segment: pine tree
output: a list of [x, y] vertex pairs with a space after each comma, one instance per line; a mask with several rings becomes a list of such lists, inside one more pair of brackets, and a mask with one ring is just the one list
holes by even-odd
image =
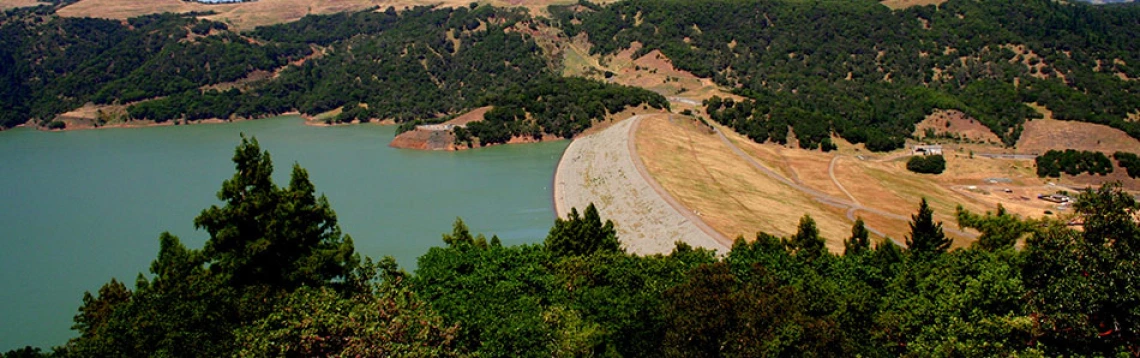
[[574, 207], [566, 219], [557, 218], [545, 242], [547, 248], [556, 255], [561, 256], [588, 255], [598, 251], [606, 251], [617, 252], [621, 250], [612, 221], [608, 220], [603, 224], [595, 206], [591, 202], [581, 217]]
[[929, 206], [927, 201], [924, 197], [920, 204], [919, 211], [911, 217], [912, 219], [910, 224], [911, 232], [910, 236], [906, 238], [907, 250], [917, 255], [938, 254], [944, 253], [948, 250], [951, 243], [950, 239], [945, 237], [941, 222], [935, 222], [933, 218], [933, 211]]
[[820, 257], [826, 252], [825, 243], [824, 239], [820, 237], [818, 229], [814, 220], [808, 215], [804, 215], [799, 222], [796, 234], [789, 240], [785, 244], [796, 256], [810, 260]]
[[474, 244], [474, 239], [469, 229], [462, 219], [457, 217], [453, 225], [453, 232], [450, 234], [443, 234], [442, 237], [443, 241], [450, 247], [455, 247], [464, 244]]
[[212, 272], [222, 275], [234, 286], [259, 285], [287, 289], [305, 285], [318, 286], [329, 284], [345, 276], [360, 260], [355, 254], [351, 238], [341, 233], [335, 214], [324, 196], [316, 197], [306, 170], [294, 164], [289, 187], [280, 189], [272, 181], [273, 166], [268, 152], [262, 152], [256, 140], [243, 137], [233, 157], [237, 171], [231, 179], [225, 181], [217, 197], [226, 203], [223, 207], [213, 206], [204, 210], [194, 221], [196, 227], [207, 231], [210, 236], [202, 252]]
[[845, 241], [845, 255], [857, 255], [865, 253], [870, 250], [870, 246], [869, 233], [862, 218], [858, 218], [852, 228], [852, 233], [850, 238]]

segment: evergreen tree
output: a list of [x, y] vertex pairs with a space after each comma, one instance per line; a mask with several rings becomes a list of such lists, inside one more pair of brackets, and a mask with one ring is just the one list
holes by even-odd
[[917, 255], [938, 254], [945, 253], [949, 248], [951, 240], [945, 237], [941, 222], [935, 222], [933, 218], [933, 211], [929, 206], [927, 201], [924, 197], [921, 201], [918, 213], [912, 215], [910, 224], [911, 232], [910, 236], [906, 238], [907, 250], [908, 251]]
[[808, 215], [804, 215], [798, 224], [797, 233], [789, 240], [784, 244], [797, 256], [808, 260], [812, 260], [821, 256], [826, 253], [825, 243], [824, 239], [820, 237], [818, 229], [814, 220]]
[[859, 255], [870, 251], [870, 246], [869, 233], [862, 218], [861, 217], [857, 219], [852, 228], [852, 233], [850, 238], [844, 242], [845, 246], [845, 255]]
[[588, 255], [598, 251], [604, 251], [617, 252], [621, 250], [612, 221], [608, 220], [603, 224], [595, 206], [591, 202], [580, 218], [576, 208], [572, 208], [567, 219], [556, 219], [555, 224], [545, 241], [546, 247], [557, 256], [565, 256]]
[[226, 203], [223, 207], [213, 206], [203, 211], [195, 220], [196, 227], [207, 231], [210, 235], [203, 252], [212, 272], [222, 275], [235, 286], [266, 285], [272, 288], [294, 288], [304, 285], [321, 286], [342, 278], [355, 267], [360, 258], [355, 254], [351, 238], [341, 234], [335, 214], [324, 196], [316, 197], [306, 170], [294, 165], [289, 187], [280, 189], [271, 180], [273, 166], [268, 152], [262, 152], [256, 140], [243, 137], [233, 157], [238, 172], [224, 183], [217, 197]]
[[983, 217], [965, 210], [962, 206], [958, 205], [956, 213], [960, 228], [973, 228], [981, 232], [977, 241], [971, 246], [979, 249], [989, 251], [1012, 248], [1022, 236], [1035, 230], [1033, 223], [1021, 220], [1006, 211], [999, 203], [995, 214], [988, 212]]
[[457, 217], [453, 225], [453, 230], [451, 234], [443, 234], [442, 237], [444, 242], [450, 247], [455, 247], [464, 244], [474, 244], [474, 239], [465, 223], [464, 223], [462, 219]]

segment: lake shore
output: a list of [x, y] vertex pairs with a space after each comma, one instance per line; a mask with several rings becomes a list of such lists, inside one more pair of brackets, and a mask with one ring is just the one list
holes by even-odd
[[565, 219], [573, 207], [580, 211], [593, 202], [603, 218], [613, 220], [623, 247], [628, 252], [641, 255], [667, 254], [673, 251], [676, 242], [681, 241], [693, 246], [717, 250], [720, 254], [727, 252], [728, 246], [703, 229], [680, 211], [685, 209], [671, 205], [665, 193], [655, 189], [651, 178], [638, 169], [631, 139], [642, 117], [636, 115], [612, 125], [604, 130], [575, 139], [567, 148], [558, 164], [554, 177], [553, 198], [556, 215]]

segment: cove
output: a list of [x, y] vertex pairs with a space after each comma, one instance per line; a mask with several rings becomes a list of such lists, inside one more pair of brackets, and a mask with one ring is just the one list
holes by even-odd
[[441, 233], [450, 232], [454, 219], [461, 216], [474, 233], [497, 234], [505, 245], [541, 242], [552, 224], [551, 184], [554, 169], [568, 141], [502, 146], [459, 152], [423, 152], [388, 148], [396, 128], [389, 126], [312, 127], [303, 125], [300, 118], [289, 116], [270, 119], [222, 124], [49, 132], [21, 129], [0, 132], [0, 320], [0, 352], [29, 345], [47, 348], [64, 344], [75, 333], [69, 329], [86, 290], [94, 292], [113, 277], [133, 288], [137, 274], [146, 272], [158, 249], [158, 235], [166, 230], [181, 238], [186, 247], [201, 248], [208, 234], [194, 229], [192, 221], [205, 207], [222, 204], [215, 198], [222, 182], [235, 174], [231, 158], [242, 133], [255, 137], [273, 159], [276, 184], [285, 186], [294, 162], [307, 169], [318, 192], [326, 195], [338, 216], [342, 230], [353, 238], [358, 252], [371, 257], [394, 256], [402, 268], [413, 271], [416, 259], [433, 246], [442, 246]]

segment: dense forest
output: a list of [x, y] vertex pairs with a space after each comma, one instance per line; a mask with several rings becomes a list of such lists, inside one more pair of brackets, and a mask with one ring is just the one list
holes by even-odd
[[1140, 178], [1140, 156], [1134, 153], [1119, 151], [1113, 154], [1113, 158], [1117, 160], [1119, 166], [1125, 169], [1130, 178]]
[[[1131, 35], [1140, 32], [1140, 6], [1098, 6], [1042, 0], [1018, 1], [949, 1], [943, 4], [891, 10], [873, 1], [629, 0], [603, 7], [589, 3], [550, 7], [550, 18], [536, 18], [525, 11], [474, 5], [452, 9], [422, 7], [321, 15], [237, 34], [224, 24], [197, 19], [192, 15], [154, 15], [121, 21], [56, 17], [51, 6], [6, 10], [0, 20], [0, 126], [6, 128], [34, 119], [45, 126], [58, 114], [86, 104], [130, 103], [129, 117], [159, 121], [268, 116], [293, 111], [311, 115], [343, 108], [336, 121], [391, 119], [401, 122], [438, 118], [488, 103], [488, 98], [507, 98], [557, 78], [556, 63], [528, 34], [550, 24], [567, 35], [588, 34], [595, 54], [613, 54], [637, 41], [643, 43], [642, 53], [659, 48], [679, 67], [728, 87], [748, 99], [738, 103], [719, 101], [706, 104], [715, 119], [759, 141], [785, 142], [790, 129], [803, 148], [832, 148], [831, 133], [878, 151], [901, 147], [918, 121], [935, 109], [958, 109], [981, 121], [1010, 146], [1019, 138], [1023, 122], [1041, 115], [1027, 104], [1036, 103], [1050, 110], [1056, 118], [1106, 124], [1140, 139], [1140, 124], [1126, 117], [1140, 109], [1140, 47]], [[572, 119], [541, 119], [567, 125], [540, 129], [549, 134], [576, 133], [583, 113], [596, 114], [597, 104], [576, 103]], [[238, 91], [213, 88], [260, 71], [273, 75]], [[627, 104], [647, 94], [615, 89], [629, 94]], [[533, 121], [511, 126], [531, 130]]]
[[[1121, 79], [1140, 77], [1140, 44], [1131, 36], [1140, 30], [1140, 6], [1094, 6], [1045, 0], [1013, 1], [980, 1], [952, 0], [936, 6], [920, 6], [893, 11], [873, 1], [629, 0], [604, 7], [589, 5], [551, 8], [556, 22], [570, 35], [587, 33], [597, 54], [613, 54], [636, 41], [645, 44], [640, 53], [659, 49], [680, 68], [715, 81], [748, 98], [745, 110], [715, 118], [759, 141], [784, 141], [785, 127], [792, 127], [803, 148], [815, 148], [831, 132], [876, 151], [900, 147], [919, 121], [935, 109], [958, 109], [981, 121], [1010, 146], [1018, 140], [1024, 120], [1040, 116], [1026, 103], [1037, 103], [1051, 110], [1057, 119], [1086, 121], [1112, 126], [1140, 139], [1140, 124], [1125, 119], [1140, 108], [1140, 82]], [[723, 112], [728, 103], [708, 103], [709, 112]]]
[[88, 102], [97, 104], [124, 103], [194, 91], [203, 86], [237, 80], [256, 70], [270, 71], [311, 53], [309, 46], [285, 44], [258, 44], [227, 30], [224, 24], [195, 19], [192, 15], [161, 14], [130, 19], [126, 24], [113, 20], [56, 17], [47, 6], [30, 10], [8, 10], [0, 21], [0, 84], [0, 127], [11, 127], [32, 119], [50, 120], [56, 115], [79, 107]]
[[203, 248], [187, 248], [174, 235], [161, 234], [159, 251], [146, 276], [141, 273], [132, 285], [113, 279], [96, 292], [85, 294], [73, 327], [78, 337], [47, 352], [33, 347], [7, 352], [4, 357], [289, 356], [482, 356], [505, 357], [597, 356], [678, 357], [707, 356], [1133, 356], [1140, 352], [1140, 290], [1140, 226], [1135, 220], [1140, 204], [1113, 184], [1080, 194], [1074, 208], [1081, 231], [1058, 219], [1023, 220], [1002, 210], [980, 214], [957, 209], [958, 226], [977, 229], [982, 235], [972, 246], [953, 249], [925, 200], [918, 204], [904, 248], [884, 239], [874, 245], [860, 219], [855, 223], [842, 256], [828, 252], [812, 217], [803, 217], [795, 234], [781, 238], [759, 232], [753, 240], [738, 239], [726, 256], [680, 244], [668, 255], [638, 256], [623, 252], [612, 222], [602, 219], [592, 205], [556, 221], [542, 244], [503, 246], [497, 237], [471, 233], [460, 219], [440, 244], [420, 257], [413, 273], [402, 270], [390, 257], [375, 262], [354, 252], [353, 240], [340, 230], [328, 200], [317, 194], [304, 169], [294, 166], [287, 187], [272, 183], [273, 164], [254, 139], [243, 138], [233, 157], [236, 171], [217, 194], [222, 203], [203, 210], [193, 223], [210, 234]]
[[[195, 19], [193, 15], [162, 14], [131, 19], [127, 24], [107, 20], [58, 18], [47, 11], [28, 21], [34, 14], [11, 12], [0, 32], [10, 53], [0, 53], [0, 59], [10, 59], [15, 66], [5, 66], [6, 89], [15, 94], [1, 99], [7, 109], [0, 127], [10, 127], [30, 118], [45, 120], [89, 102], [96, 104], [128, 103], [128, 117], [162, 122], [174, 120], [191, 121], [212, 118], [254, 118], [296, 111], [310, 116], [342, 108], [335, 121], [389, 119], [401, 122], [438, 118], [482, 105], [522, 108], [539, 122], [513, 123], [476, 131], [493, 137], [483, 143], [499, 142], [500, 129], [572, 136], [606, 114], [644, 103], [660, 108], [668, 106], [660, 95], [644, 90], [585, 80], [559, 79], [542, 49], [520, 29], [536, 26], [524, 11], [475, 6], [455, 8], [416, 7], [396, 13], [395, 8], [329, 15], [307, 16], [296, 22], [262, 27], [245, 34], [231, 32], [225, 24]], [[219, 89], [210, 86], [242, 79], [259, 70], [273, 75], [242, 88]], [[541, 92], [543, 103], [535, 102]]]
[[1074, 176], [1086, 173], [1099, 175], [1103, 176], [1113, 172], [1113, 163], [1104, 153], [1093, 151], [1081, 151], [1069, 149], [1063, 151], [1051, 150], [1035, 159], [1038, 177], [1048, 177], [1059, 178], [1061, 173]]

